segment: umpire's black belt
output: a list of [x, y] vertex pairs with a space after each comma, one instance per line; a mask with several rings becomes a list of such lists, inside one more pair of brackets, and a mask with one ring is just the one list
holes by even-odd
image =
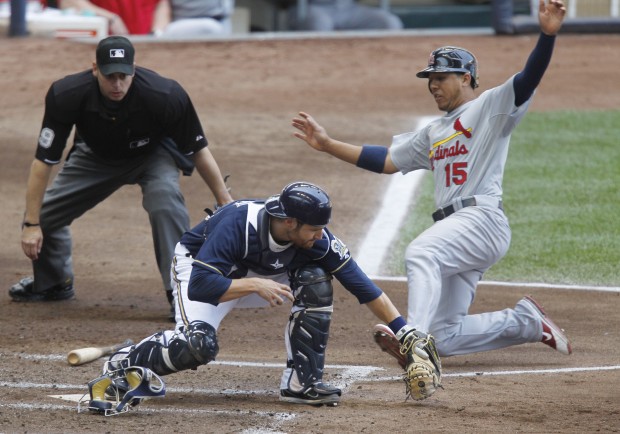
[[486, 205], [487, 200], [480, 200], [484, 197], [486, 199], [490, 199], [494, 201], [499, 209], [503, 210], [502, 202], [501, 199], [496, 198], [492, 198], [488, 196], [478, 197], [478, 199], [474, 196], [468, 196], [466, 197], [458, 198], [454, 203], [442, 208], [437, 209], [432, 215], [434, 222], [440, 221], [449, 216], [455, 212], [463, 208], [473, 206], [482, 205]]

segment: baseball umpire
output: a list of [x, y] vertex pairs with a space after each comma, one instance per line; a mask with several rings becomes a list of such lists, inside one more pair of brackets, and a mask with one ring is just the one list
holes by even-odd
[[[70, 224], [124, 185], [139, 184], [143, 195], [143, 206], [149, 215], [157, 263], [168, 298], [172, 300], [169, 275], [169, 269], [176, 242], [189, 226], [189, 217], [179, 185], [179, 169], [189, 176], [195, 167], [213, 193], [218, 204], [225, 204], [232, 201], [217, 164], [207, 147], [207, 141], [197, 114], [187, 93], [178, 83], [145, 68], [134, 66], [134, 46], [125, 37], [113, 36], [99, 42], [92, 68], [60, 79], [51, 85], [45, 99], [45, 111], [35, 156], [28, 178], [25, 213], [22, 228], [22, 249], [33, 265], [34, 277], [26, 277], [9, 289], [11, 299], [21, 302], [65, 300], [74, 296]], [[75, 125], [74, 142], [66, 161], [50, 188], [46, 190], [53, 166], [60, 163], [69, 135]]]
[[327, 193], [318, 186], [303, 182], [295, 182], [285, 186], [281, 193], [264, 200], [246, 200], [234, 202], [219, 209], [185, 234], [177, 245], [172, 265], [171, 275], [175, 290], [177, 329], [153, 334], [135, 346], [124, 348], [110, 358], [104, 368], [104, 375], [89, 383], [90, 401], [88, 405], [92, 411], [113, 414], [124, 411], [144, 397], [142, 384], [152, 377], [195, 368], [215, 360], [218, 353], [217, 329], [226, 315], [234, 308], [276, 307], [287, 302], [292, 303], [285, 335], [287, 364], [280, 381], [280, 400], [293, 403], [316, 405], [335, 405], [340, 401], [341, 390], [322, 382], [326, 348], [333, 308], [332, 275], [395, 333], [407, 335], [410, 345], [401, 357], [419, 359], [418, 383], [428, 382], [422, 389], [434, 391], [440, 381], [440, 362], [432, 342], [411, 330], [385, 293], [372, 282], [353, 260], [346, 246], [326, 227], [331, 217], [332, 205]]
[[[362, 168], [380, 173], [408, 172], [421, 169], [431, 170], [435, 181], [435, 199], [437, 211], [433, 213], [434, 224], [408, 245], [405, 259], [408, 283], [408, 324], [420, 331], [429, 332], [435, 337], [437, 349], [441, 357], [491, 350], [529, 342], [541, 342], [564, 354], [571, 354], [571, 345], [563, 330], [557, 327], [535, 300], [527, 296], [518, 301], [513, 309], [471, 315], [467, 312], [474, 299], [477, 284], [485, 271], [503, 257], [509, 246], [511, 231], [502, 206], [502, 181], [511, 133], [523, 117], [550, 61], [556, 36], [564, 19], [565, 7], [561, 0], [540, 0], [538, 11], [541, 33], [524, 69], [500, 85], [475, 96], [475, 88], [479, 85], [477, 60], [472, 53], [462, 48], [446, 46], [436, 49], [431, 54], [426, 68], [417, 73], [417, 77], [428, 79], [428, 88], [438, 108], [447, 113], [418, 131], [394, 136], [391, 147], [368, 145], [356, 146], [332, 139], [310, 115], [303, 113], [293, 120], [295, 135], [313, 147]], [[375, 327], [375, 339], [385, 349], [396, 348], [398, 335], [381, 324]], [[407, 365], [395, 351], [389, 351], [398, 357], [401, 365]]]

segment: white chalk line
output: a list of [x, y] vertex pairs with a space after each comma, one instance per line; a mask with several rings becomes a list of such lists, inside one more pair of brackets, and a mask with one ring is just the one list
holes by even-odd
[[360, 246], [359, 253], [356, 257], [356, 263], [368, 274], [375, 274], [379, 272], [386, 256], [387, 248], [396, 237], [409, 209], [409, 205], [420, 183], [426, 172], [422, 171], [418, 171], [405, 175], [398, 173], [391, 176], [390, 182], [379, 210], [364, 239]]
[[[132, 413], [143, 411], [153, 411], [155, 410], [159, 413], [182, 414], [216, 416], [231, 416], [237, 418], [241, 415], [254, 417], [265, 418], [270, 422], [264, 427], [256, 427], [241, 431], [241, 433], [250, 434], [276, 434], [281, 432], [278, 429], [281, 424], [291, 421], [297, 417], [296, 413], [264, 411], [251, 410], [247, 411], [238, 410], [196, 409], [185, 409], [166, 407], [149, 407], [146, 401], [139, 406], [131, 410]], [[27, 410], [66, 411], [77, 412], [77, 405], [48, 404], [12, 403], [7, 404], [0, 402], [0, 408], [8, 408], [18, 410]], [[49, 395], [52, 397], [62, 397]]]
[[[251, 410], [247, 411], [238, 410], [198, 409], [185, 409], [166, 407], [157, 407], [157, 412], [172, 413], [195, 414], [220, 415], [231, 415], [235, 416], [244, 415], [254, 415], [264, 417], [273, 418], [281, 422], [290, 421], [296, 417], [295, 413], [276, 412]], [[64, 410], [77, 411], [76, 405], [50, 404], [11, 403], [7, 404], [0, 402], [0, 408], [9, 408], [27, 410]], [[147, 409], [148, 405], [144, 406], [142, 404], [133, 411], [138, 411], [142, 408]], [[62, 396], [50, 395], [50, 397], [59, 398]], [[154, 410], [153, 406], [148, 410]]]
[[[361, 378], [365, 378], [374, 372], [384, 370], [384, 368], [374, 366], [327, 364], [324, 369], [343, 371], [338, 374], [338, 378], [334, 378], [330, 383], [335, 386], [345, 390], [350, 387], [352, 383]], [[276, 391], [259, 389], [254, 390], [201, 388], [190, 387], [192, 388], [167, 388], [167, 391], [185, 393], [215, 394], [234, 395], [272, 395], [277, 393]], [[0, 380], [0, 387], [27, 388], [60, 389], [70, 390], [84, 389], [86, 385], [79, 385], [48, 383], [16, 382], [9, 382]], [[282, 369], [286, 367], [286, 363], [241, 362], [237, 361], [216, 361], [209, 363], [210, 366], [215, 365], [243, 367], [252, 367]], [[65, 360], [65, 356], [56, 354], [49, 355], [43, 354], [0, 353], [4, 357], [16, 357], [27, 360]]]
[[[489, 281], [482, 281], [478, 283], [479, 287], [489, 286], [512, 287], [521, 287], [534, 288], [553, 289], [566, 290], [587, 291], [616, 292], [620, 292], [620, 287], [600, 286], [574, 285], [549, 284], [545, 283], [535, 283], [511, 282]], [[403, 276], [391, 276], [369, 275], [370, 278], [374, 281], [384, 281], [407, 282], [407, 278]]]
[[[543, 374], [561, 374], [577, 372], [619, 370], [620, 365], [612, 365], [608, 366], [578, 367], [567, 368], [522, 370], [484, 371], [477, 371], [445, 373], [441, 376], [445, 377], [503, 376], [516, 375]], [[391, 376], [387, 377], [369, 378], [372, 373], [386, 370], [382, 367], [357, 365], [326, 365], [325, 369], [332, 370], [343, 369], [344, 373], [338, 374], [341, 378], [331, 382], [334, 386], [347, 388], [357, 381], [389, 381], [402, 378]], [[274, 390], [261, 389], [253, 390], [202, 388], [173, 388], [166, 389], [171, 392], [200, 394], [209, 395], [273, 395], [278, 393]], [[15, 382], [0, 380], [0, 387], [24, 389], [48, 389], [75, 390], [84, 389], [85, 385], [49, 383]], [[244, 367], [284, 368], [286, 364], [251, 362], [221, 361], [209, 363], [212, 365], [217, 364]], [[44, 359], [46, 355], [38, 355], [38, 359]]]
[[[266, 426], [243, 431], [246, 434], [275, 433], [281, 424], [295, 418], [298, 414], [292, 413], [265, 411], [236, 411], [183, 409], [166, 407], [156, 407], [157, 412], [218, 415], [232, 415], [236, 417], [240, 415], [259, 416], [268, 421]], [[341, 371], [331, 384], [345, 391], [355, 382], [366, 378], [375, 371], [384, 370], [380, 367], [333, 364], [324, 366], [328, 369]], [[168, 387], [167, 392], [212, 396], [217, 395], [269, 396], [276, 397], [280, 391], [262, 389], [252, 390], [181, 387]], [[29, 389], [66, 390], [81, 390], [86, 391], [86, 385], [24, 382], [12, 382], [0, 380], [0, 387], [6, 388]], [[3, 403], [0, 397], [0, 408], [4, 407], [25, 410], [62, 410], [77, 411], [76, 406], [55, 404], [29, 403]], [[284, 369], [287, 364], [281, 363], [247, 362], [228, 361], [217, 361], [209, 364], [216, 365], [240, 367], [253, 367], [273, 369]], [[4, 357], [11, 356], [29, 360], [65, 360], [65, 356], [56, 354], [50, 355], [41, 354], [3, 353]], [[77, 403], [83, 399], [89, 399], [83, 394], [60, 394], [48, 395], [49, 397]], [[148, 402], [144, 402], [137, 409], [156, 409], [148, 406]]]
[[[611, 366], [577, 367], [571, 368], [544, 369], [536, 370], [517, 370], [468, 372], [456, 373], [448, 373], [442, 374], [442, 378], [448, 378], [452, 377], [456, 378], [463, 377], [499, 376], [526, 375], [549, 374], [564, 374], [578, 372], [583, 372], [620, 370], [620, 365], [613, 365]], [[402, 381], [402, 376], [398, 376], [380, 377], [363, 381], [377, 382], [394, 381]]]
[[[214, 415], [222, 415], [238, 417], [242, 415], [256, 417], [266, 420], [264, 426], [257, 426], [249, 430], [241, 431], [246, 434], [277, 433], [281, 424], [293, 420], [297, 415], [296, 413], [252, 410], [240, 411], [232, 411], [212, 409], [185, 409], [169, 407], [150, 407], [147, 400], [134, 410], [156, 410], [161, 413], [170, 413]], [[10, 408], [20, 410], [30, 410], [77, 411], [77, 403], [84, 399], [88, 399], [88, 395], [80, 394], [52, 394], [47, 397], [73, 402], [75, 405], [50, 404], [38, 403], [4, 403], [0, 397], [0, 408]], [[277, 396], [279, 391], [262, 389], [254, 390], [173, 387], [167, 388], [167, 392], [212, 396], [219, 395]], [[25, 382], [13, 382], [0, 380], [0, 387], [5, 388], [26, 389], [69, 390], [73, 391], [78, 390], [87, 391], [87, 385]], [[329, 365], [325, 368], [340, 369], [344, 370], [338, 382], [343, 384], [331, 383], [339, 387], [348, 387], [351, 379], [366, 376], [380, 368], [360, 366], [340, 365]], [[286, 364], [251, 362], [218, 361], [211, 364], [245, 367], [284, 368]], [[11, 356], [31, 360], [65, 360], [66, 356], [57, 354], [51, 355], [40, 354], [2, 353], [4, 357]]]
[[[146, 410], [155, 411], [162, 413], [190, 414], [199, 415], [221, 415], [238, 417], [242, 415], [259, 417], [266, 420], [265, 426], [258, 426], [242, 432], [246, 434], [271, 434], [278, 433], [281, 425], [296, 418], [297, 414], [293, 412], [252, 411], [234, 411], [211, 409], [185, 409], [170, 407], [149, 407], [147, 400], [134, 411]], [[443, 378], [458, 377], [499, 376], [545, 374], [564, 374], [578, 372], [619, 370], [620, 365], [608, 366], [582, 367], [551, 369], [529, 370], [479, 371], [448, 373], [443, 374]], [[344, 373], [340, 374], [341, 379], [331, 384], [346, 389], [356, 382], [377, 382], [402, 381], [402, 376], [371, 378], [371, 373], [385, 370], [381, 367], [348, 365], [326, 365], [326, 369], [343, 369]], [[226, 389], [222, 390], [205, 388], [169, 388], [168, 392], [189, 393], [196, 395], [267, 395], [274, 396], [277, 392], [273, 390], [250, 390]], [[84, 390], [84, 385], [0, 381], [0, 387], [21, 389]], [[76, 405], [47, 404], [39, 403], [3, 403], [0, 397], [0, 408], [9, 408], [19, 410], [28, 410], [77, 411]], [[224, 361], [220, 361], [213, 364], [243, 367], [276, 368], [283, 368], [286, 364], [272, 363]], [[84, 398], [85, 394], [68, 394], [64, 395], [48, 395], [49, 397], [76, 402]], [[43, 359], [46, 355], [35, 355]]]
[[[356, 263], [369, 275], [378, 273], [385, 258], [388, 246], [392, 244], [397, 235], [409, 209], [409, 205], [413, 199], [427, 171], [418, 170], [408, 174], [396, 173], [390, 176], [389, 185], [373, 222], [359, 248], [359, 252], [356, 256]], [[426, 116], [418, 119], [417, 126], [421, 128], [437, 116]]]

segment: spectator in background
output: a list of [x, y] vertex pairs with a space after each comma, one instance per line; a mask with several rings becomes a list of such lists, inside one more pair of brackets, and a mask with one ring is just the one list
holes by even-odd
[[174, 38], [199, 36], [217, 34], [232, 34], [231, 16], [234, 10], [235, 0], [168, 0], [167, 4], [159, 9], [153, 25], [153, 33], [157, 36]]
[[85, 14], [89, 14], [103, 17], [109, 20], [109, 33], [112, 35], [127, 35], [131, 34], [138, 35], [150, 34], [152, 30], [153, 18], [157, 7], [159, 3], [167, 2], [167, 0], [146, 0], [139, 3], [132, 0], [58, 0], [59, 9], [73, 9], [76, 13]]
[[109, 33], [113, 35], [153, 35], [163, 37], [184, 37], [199, 36], [211, 34], [230, 34], [232, 29], [230, 17], [234, 9], [234, 0], [143, 0], [139, 2], [132, 0], [59, 0], [60, 8], [65, 9], [70, 8], [79, 13], [88, 13], [107, 18], [109, 22]]
[[27, 0], [10, 0], [10, 11], [9, 28], [8, 37], [24, 37], [29, 35], [26, 22], [26, 18]]
[[[165, 8], [168, 4], [168, 0], [143, 0], [139, 1], [131, 0], [58, 0], [58, 4], [61, 9], [73, 9], [77, 13], [94, 15], [103, 17], [108, 19], [109, 23], [109, 33], [112, 35], [147, 35], [153, 33], [153, 25], [157, 13], [165, 13]], [[160, 7], [164, 11], [159, 12]]]
[[386, 30], [398, 30], [403, 28], [403, 24], [399, 17], [384, 9], [357, 4], [355, 0], [309, 0], [305, 16], [300, 19], [296, 5], [290, 8], [288, 14], [289, 28], [293, 30], [327, 31], [342, 30], [363, 30], [367, 29]]

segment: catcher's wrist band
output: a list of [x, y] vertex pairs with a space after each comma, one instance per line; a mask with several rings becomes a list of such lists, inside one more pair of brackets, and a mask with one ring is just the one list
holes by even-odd
[[396, 337], [399, 341], [403, 340], [401, 339], [412, 331], [416, 331], [414, 330], [416, 329], [409, 325], [405, 325], [396, 333]]
[[26, 221], [25, 220], [22, 224], [22, 230], [25, 227], [35, 227], [40, 226], [40, 223], [30, 223]]

